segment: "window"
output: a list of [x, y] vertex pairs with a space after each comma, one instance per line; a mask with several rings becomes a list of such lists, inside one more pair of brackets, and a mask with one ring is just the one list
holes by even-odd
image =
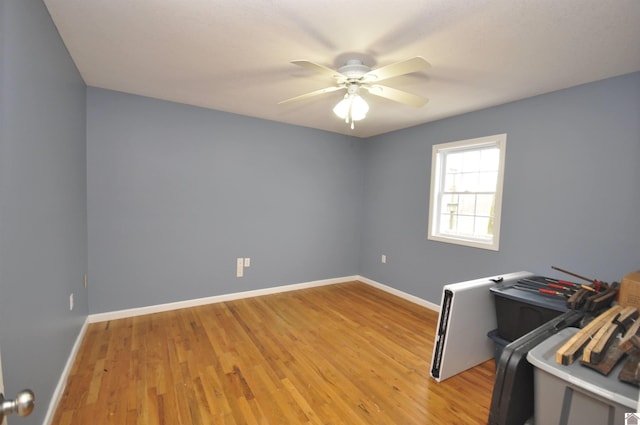
[[434, 145], [432, 151], [431, 185], [428, 239], [493, 250], [499, 250], [499, 236], [506, 139], [506, 133], [487, 137]]

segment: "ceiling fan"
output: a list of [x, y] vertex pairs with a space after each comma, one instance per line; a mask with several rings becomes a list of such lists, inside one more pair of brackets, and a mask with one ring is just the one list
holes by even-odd
[[394, 63], [373, 70], [358, 59], [348, 60], [345, 65], [335, 70], [307, 60], [295, 60], [290, 63], [318, 72], [330, 77], [335, 80], [335, 85], [284, 100], [277, 104], [284, 104], [310, 98], [322, 94], [345, 89], [346, 93], [344, 97], [333, 109], [334, 113], [344, 120], [354, 128], [354, 122], [365, 118], [369, 108], [368, 104], [360, 95], [360, 90], [364, 89], [370, 94], [415, 107], [421, 107], [427, 103], [429, 99], [376, 83], [387, 79], [419, 71], [431, 66], [423, 57], [415, 57], [410, 59]]

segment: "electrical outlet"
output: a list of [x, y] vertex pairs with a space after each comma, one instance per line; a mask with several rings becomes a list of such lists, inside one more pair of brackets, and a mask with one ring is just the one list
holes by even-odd
[[387, 258], [385, 254], [382, 254], [381, 257], [381, 263], [386, 264], [387, 260]]
[[236, 276], [239, 277], [243, 277], [244, 267], [244, 258], [237, 258], [237, 265]]
[[69, 299], [69, 307], [70, 311], [72, 311], [74, 307], [74, 295], [75, 294], [71, 293]]
[[250, 267], [251, 261], [251, 259], [249, 258], [244, 258], [244, 267]]

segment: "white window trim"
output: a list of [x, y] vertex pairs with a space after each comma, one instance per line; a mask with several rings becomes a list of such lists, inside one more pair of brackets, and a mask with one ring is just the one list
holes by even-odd
[[[431, 240], [455, 244], [497, 251], [499, 250], [501, 216], [502, 206], [503, 182], [506, 152], [506, 134], [501, 134], [441, 144], [433, 145], [432, 150], [431, 183], [429, 206], [428, 239]], [[438, 227], [434, 220], [438, 217], [437, 210], [439, 204], [436, 199], [440, 187], [441, 169], [441, 156], [438, 154], [442, 151], [449, 151], [457, 149], [465, 149], [483, 146], [496, 146], [500, 149], [499, 166], [496, 189], [493, 231], [493, 240], [489, 242], [485, 242], [475, 238], [466, 238], [461, 236], [445, 235], [437, 232]]]

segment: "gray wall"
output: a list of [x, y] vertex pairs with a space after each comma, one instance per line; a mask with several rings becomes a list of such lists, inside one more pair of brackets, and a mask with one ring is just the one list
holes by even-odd
[[[0, 346], [2, 350], [5, 390], [10, 397], [26, 386], [36, 391], [37, 406], [30, 417], [18, 422], [25, 425], [42, 423], [51, 397], [80, 328], [88, 312], [88, 298], [82, 282], [87, 265], [86, 190], [86, 149], [85, 140], [86, 88], [67, 52], [41, 0], [0, 0], [0, 70], [0, 224]], [[75, 309], [69, 312], [69, 296], [74, 291]]]
[[[362, 142], [345, 136], [94, 88], [88, 88], [88, 225], [89, 229], [90, 311], [95, 313], [358, 274], [359, 223], [362, 195]], [[235, 278], [236, 257], [251, 257], [251, 264], [243, 278]]]
[[[443, 284], [485, 276], [524, 270], [551, 276], [564, 276], [549, 269], [554, 265], [594, 278], [610, 281], [619, 280], [627, 273], [640, 268], [640, 73], [628, 75], [544, 95], [368, 139], [365, 151], [365, 191], [361, 254], [361, 274], [430, 301], [439, 303]], [[507, 132], [507, 141], [500, 251], [496, 252], [429, 241], [427, 235], [431, 149], [433, 144], [491, 135]], [[387, 254], [387, 264], [380, 264], [380, 254]]]
[[[640, 228], [635, 212], [640, 208], [640, 171], [636, 165], [640, 156], [640, 74], [636, 73], [516, 102], [364, 140], [92, 88], [88, 96], [88, 119], [90, 312], [95, 313], [359, 273], [393, 287], [437, 303], [444, 283], [521, 270], [560, 277], [549, 266], [556, 265], [604, 280], [619, 280], [624, 274], [640, 267]], [[432, 144], [507, 132], [508, 136], [501, 249], [494, 252], [431, 241], [426, 239], [431, 149]], [[242, 279], [235, 278], [235, 257], [252, 257], [252, 265]], [[387, 254], [387, 265], [380, 264], [380, 254]]]

